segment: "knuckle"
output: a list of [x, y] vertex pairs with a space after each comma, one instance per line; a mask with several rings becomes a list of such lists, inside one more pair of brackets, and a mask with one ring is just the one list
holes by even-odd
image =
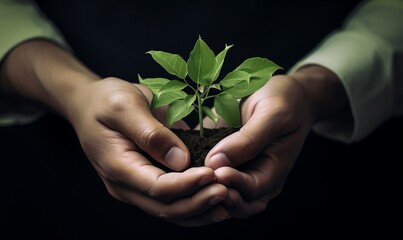
[[295, 109], [301, 109], [301, 107], [297, 106], [292, 106], [296, 104], [291, 103], [285, 99], [281, 98], [277, 98], [277, 104], [274, 104], [273, 111], [276, 115], [276, 120], [281, 119], [281, 123], [279, 127], [283, 126], [287, 126], [294, 125], [298, 118], [296, 117], [296, 113]]
[[120, 196], [120, 195], [115, 192], [117, 191], [112, 190], [109, 188], [107, 188], [107, 191], [111, 197], [120, 201], [124, 201], [123, 200]]
[[264, 181], [266, 180], [262, 180], [259, 178], [254, 178], [254, 182], [253, 187], [250, 188], [251, 197], [254, 198], [261, 198], [264, 196], [268, 196], [269, 200], [273, 198], [278, 196], [282, 192], [283, 186], [283, 182], [281, 181], [273, 181], [272, 184], [266, 184], [268, 183]]
[[101, 167], [102, 171], [98, 171], [102, 178], [109, 182], [120, 183], [124, 182], [123, 181], [122, 179], [125, 179], [125, 176], [126, 174], [123, 167], [120, 164], [112, 163], [111, 164], [110, 162]]
[[106, 108], [111, 110], [113, 113], [121, 112], [125, 111], [128, 105], [131, 101], [131, 97], [127, 94], [125, 92], [119, 91], [114, 91], [106, 97]]
[[117, 191], [112, 185], [106, 182], [104, 183], [106, 184], [104, 184], [109, 195], [111, 195], [111, 197], [117, 200], [124, 202], [126, 202]]
[[151, 184], [151, 185], [147, 187], [146, 191], [147, 195], [151, 197], [152, 198], [159, 198], [160, 196], [160, 194], [158, 190], [156, 190], [155, 184]]
[[137, 137], [139, 146], [140, 145], [148, 148], [151, 147], [157, 147], [161, 146], [162, 142], [162, 138], [161, 137], [164, 131], [164, 127], [161, 123], [161, 125], [153, 126], [147, 126], [142, 129], [142, 131], [139, 131]]
[[172, 198], [173, 197], [169, 197], [169, 194], [164, 187], [159, 184], [158, 185], [158, 180], [156, 180], [145, 189], [146, 194], [150, 197], [157, 200], [162, 202], [163, 203], [169, 203]]

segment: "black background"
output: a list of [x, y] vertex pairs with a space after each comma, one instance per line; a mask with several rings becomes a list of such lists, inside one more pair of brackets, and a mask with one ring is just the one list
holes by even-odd
[[[114, 200], [106, 191], [101, 181], [84, 154], [72, 128], [65, 120], [50, 112], [38, 121], [25, 126], [0, 127], [1, 173], [1, 239], [155, 239], [162, 236], [171, 239], [208, 239], [249, 237], [247, 239], [286, 239], [293, 237], [322, 238], [355, 236], [360, 237], [380, 235], [385, 237], [395, 234], [401, 237], [402, 211], [401, 206], [403, 126], [401, 118], [391, 118], [364, 140], [358, 143], [347, 145], [310, 134], [280, 196], [271, 201], [266, 211], [244, 220], [233, 219], [215, 225], [193, 228], [183, 228], [153, 217], [132, 206]], [[166, 73], [145, 52], [149, 50], [161, 50], [179, 54], [186, 59], [199, 34], [215, 52], [221, 51], [226, 43], [235, 45], [228, 53], [223, 72], [233, 69], [245, 59], [254, 56], [267, 57], [282, 66], [286, 70], [318, 44], [324, 36], [339, 26], [358, 1], [264, 1], [250, 0], [246, 2], [208, 1], [166, 2], [154, 1], [57, 1], [43, 0], [37, 1], [43, 10], [62, 32], [78, 58], [102, 77], [113, 76], [136, 82], [138, 73], [145, 77], [156, 77]]]

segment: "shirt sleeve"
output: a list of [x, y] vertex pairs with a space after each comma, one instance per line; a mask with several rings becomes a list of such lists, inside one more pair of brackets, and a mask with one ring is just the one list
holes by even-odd
[[384, 122], [392, 116], [403, 115], [403, 0], [373, 0], [361, 2], [346, 20], [341, 28], [332, 32], [314, 49], [292, 67], [288, 73], [292, 73], [304, 65], [314, 64], [323, 66], [333, 71], [341, 80], [349, 97], [350, 110], [343, 111], [316, 124], [312, 129], [318, 134], [346, 143], [352, 143], [363, 139]]
[[[27, 0], [0, 0], [0, 64], [10, 51], [18, 45], [30, 39], [45, 39], [53, 42], [69, 50], [69, 48], [64, 39], [55, 26], [42, 13], [38, 7], [33, 1]], [[43, 111], [34, 106], [22, 105], [11, 102], [2, 97], [0, 91], [0, 126], [18, 124], [24, 124], [32, 121], [40, 116]]]

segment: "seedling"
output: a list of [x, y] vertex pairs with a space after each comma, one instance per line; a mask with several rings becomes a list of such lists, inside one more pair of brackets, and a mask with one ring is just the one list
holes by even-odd
[[265, 58], [255, 57], [247, 59], [234, 70], [230, 72], [221, 80], [217, 81], [225, 59], [227, 52], [233, 45], [225, 45], [225, 48], [216, 56], [205, 42], [199, 37], [196, 42], [187, 62], [179, 55], [161, 51], [155, 51], [153, 50], [146, 52], [171, 75], [178, 78], [172, 80], [165, 78], [143, 78], [139, 75], [139, 82], [150, 89], [153, 94], [151, 108], [157, 108], [168, 104], [166, 120], [168, 126], [170, 127], [176, 122], [184, 118], [194, 111], [197, 111], [200, 129], [200, 135], [204, 136], [203, 118], [207, 115], [213, 122], [217, 124], [217, 115], [208, 107], [204, 105], [207, 99], [214, 98], [214, 106], [217, 114], [222, 117], [227, 124], [232, 127], [240, 127], [241, 123], [240, 114], [239, 100], [252, 94], [266, 84], [272, 76], [274, 72], [282, 68], [273, 62]]

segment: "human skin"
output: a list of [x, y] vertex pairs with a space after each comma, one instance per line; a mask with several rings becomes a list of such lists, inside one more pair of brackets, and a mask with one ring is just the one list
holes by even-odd
[[[229, 188], [229, 197], [223, 202], [232, 217], [239, 218], [246, 218], [262, 211], [266, 208], [270, 200], [277, 196], [281, 192], [287, 177], [297, 158], [308, 134], [315, 123], [335, 113], [348, 106], [346, 93], [338, 77], [332, 71], [320, 66], [313, 65], [305, 67], [290, 75], [276, 75], [263, 87], [255, 93], [241, 102], [241, 114], [243, 125], [239, 131], [227, 137], [217, 144], [209, 153], [206, 158], [205, 165], [215, 170], [217, 182], [223, 184]], [[206, 119], [205, 125], [212, 124]]]
[[[206, 167], [191, 168], [182, 172], [189, 165], [189, 152], [181, 141], [163, 125], [165, 117], [164, 109], [152, 112], [149, 108], [152, 94], [143, 86], [115, 78], [102, 79], [87, 68], [69, 53], [49, 42], [43, 41], [29, 41], [17, 47], [10, 53], [1, 66], [1, 91], [7, 95], [43, 105], [52, 109], [67, 119], [74, 128], [85, 152], [111, 195], [117, 199], [132, 204], [155, 216], [182, 226], [201, 226], [224, 220], [230, 217], [244, 218], [263, 211], [271, 200], [279, 194], [313, 124], [327, 116], [335, 113], [347, 105], [347, 97], [337, 76], [327, 69], [319, 66], [307, 66], [291, 75], [276, 75], [262, 88], [241, 102], [241, 112], [243, 125], [239, 132], [230, 135], [214, 147], [206, 158]], [[176, 171], [167, 173], [156, 167], [135, 149], [142, 148], [156, 160]], [[182, 120], [175, 127], [189, 128]]]
[[[13, 98], [17, 98], [30, 104], [34, 103], [50, 109], [64, 117], [73, 126], [85, 153], [100, 177], [109, 193], [115, 198], [138, 207], [152, 215], [181, 226], [202, 226], [227, 219], [230, 215], [220, 202], [228, 198], [230, 192], [226, 186], [215, 181], [215, 174], [212, 168], [204, 167], [187, 169], [190, 159], [188, 150], [182, 141], [164, 125], [165, 113], [163, 108], [153, 112], [150, 109], [151, 93], [141, 85], [132, 83], [113, 77], [101, 79], [71, 54], [53, 43], [43, 40], [31, 40], [19, 45], [10, 52], [1, 65], [0, 89], [3, 95]], [[137, 151], [140, 147], [156, 160], [174, 171], [168, 173], [155, 166], [145, 157]], [[179, 122], [175, 127], [189, 128], [184, 122]]]

